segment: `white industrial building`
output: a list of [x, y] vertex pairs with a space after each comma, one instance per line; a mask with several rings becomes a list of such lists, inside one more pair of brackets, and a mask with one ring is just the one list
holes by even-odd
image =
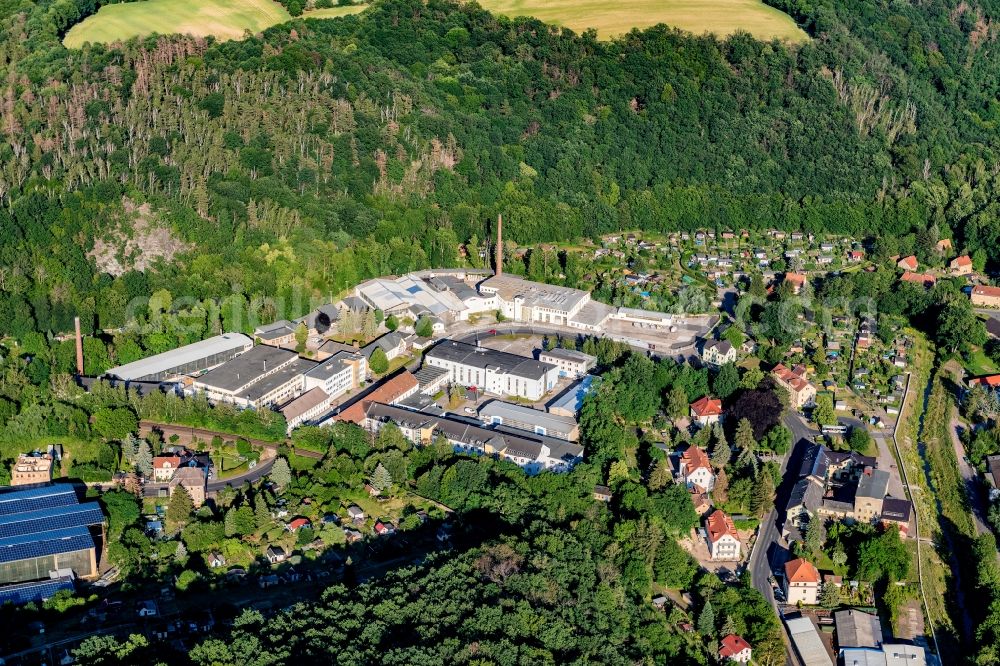
[[305, 374], [317, 366], [316, 362], [301, 358], [294, 352], [265, 345], [259, 345], [196, 379], [192, 386], [194, 390], [204, 392], [210, 401], [234, 404], [239, 407], [256, 409], [282, 403], [297, 397], [303, 392]]
[[497, 400], [492, 400], [481, 407], [478, 413], [480, 420], [487, 424], [502, 425], [540, 435], [576, 442], [579, 438], [579, 428], [575, 418], [546, 412], [526, 406], [504, 402]]
[[529, 281], [516, 276], [499, 274], [484, 280], [478, 287], [482, 294], [496, 296], [498, 308], [507, 319], [518, 322], [550, 324], [568, 326], [571, 320], [590, 300], [590, 293], [581, 290]]
[[303, 390], [310, 391], [316, 388], [320, 388], [332, 399], [358, 388], [367, 375], [367, 360], [363, 354], [340, 351], [317, 365], [304, 374], [304, 383]]
[[539, 356], [540, 361], [554, 365], [558, 368], [560, 377], [570, 377], [576, 379], [583, 377], [596, 365], [597, 358], [573, 349], [556, 348], [547, 351], [542, 351]]
[[444, 340], [425, 354], [424, 363], [429, 366], [442, 368], [449, 371], [449, 382], [466, 386], [473, 386], [485, 393], [504, 396], [515, 396], [535, 401], [555, 387], [558, 380], [558, 368], [550, 364], [501, 351], [476, 346], [451, 340]]
[[125, 381], [160, 381], [182, 375], [191, 375], [220, 365], [247, 351], [253, 347], [253, 342], [248, 336], [238, 333], [227, 333], [113, 368], [106, 372], [106, 376]]

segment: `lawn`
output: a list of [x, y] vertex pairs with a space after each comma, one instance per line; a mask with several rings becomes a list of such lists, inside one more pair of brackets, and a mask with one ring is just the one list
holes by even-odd
[[996, 366], [990, 358], [980, 349], [969, 353], [963, 361], [963, 365], [970, 375], [977, 376], [991, 374], [997, 372]]
[[767, 40], [774, 38], [796, 42], [807, 41], [807, 36], [788, 15], [757, 0], [626, 0], [610, 3], [604, 0], [480, 0], [483, 7], [491, 11], [511, 16], [532, 16], [546, 22], [568, 27], [578, 32], [594, 27], [603, 40], [627, 33], [633, 28], [645, 28], [662, 23], [697, 34], [712, 33], [723, 37], [740, 30], [748, 32], [758, 38]]
[[[138, 2], [105, 5], [96, 13], [70, 29], [63, 42], [67, 48], [80, 48], [86, 41], [104, 43], [157, 33], [162, 34], [189, 34], [199, 36], [212, 35], [221, 40], [238, 39], [248, 30], [253, 34], [277, 24], [288, 21], [292, 18], [281, 5], [270, 0], [145, 0]], [[310, 11], [303, 14], [303, 18], [333, 18], [362, 11], [365, 6], [350, 6]]]

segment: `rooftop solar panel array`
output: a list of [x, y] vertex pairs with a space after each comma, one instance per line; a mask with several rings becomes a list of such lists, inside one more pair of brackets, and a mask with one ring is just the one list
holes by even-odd
[[52, 485], [0, 493], [0, 516], [70, 505], [74, 505], [78, 502], [74, 487], [63, 484]]
[[0, 563], [16, 561], [31, 558], [95, 548], [94, 541], [86, 527], [72, 527], [39, 533], [14, 536], [0, 539]]
[[17, 605], [32, 602], [38, 602], [52, 597], [57, 592], [65, 589], [74, 590], [73, 580], [69, 577], [65, 576], [54, 579], [33, 582], [21, 583], [0, 587], [0, 605], [9, 602]]
[[41, 534], [47, 531], [101, 524], [104, 519], [100, 506], [96, 501], [82, 504], [65, 506], [0, 516], [0, 539], [29, 534]]

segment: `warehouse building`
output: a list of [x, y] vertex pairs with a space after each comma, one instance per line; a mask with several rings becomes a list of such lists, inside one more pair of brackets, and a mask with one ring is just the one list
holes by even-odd
[[579, 437], [579, 428], [575, 418], [549, 413], [521, 405], [508, 403], [497, 400], [492, 400], [481, 407], [479, 411], [479, 417], [485, 424], [500, 425], [505, 425], [516, 429], [569, 441], [577, 441]]
[[192, 387], [197, 391], [203, 391], [211, 401], [234, 404], [240, 407], [257, 409], [281, 403], [296, 397], [303, 392], [304, 375], [318, 365], [315, 361], [301, 358], [294, 352], [265, 345], [259, 345], [195, 380]]
[[0, 492], [0, 585], [21, 585], [16, 590], [0, 586], [0, 598], [7, 589], [7, 597], [13, 599], [42, 594], [43, 590], [21, 584], [39, 581], [51, 584], [54, 576], [64, 576], [67, 569], [80, 578], [95, 578], [98, 574], [98, 553], [104, 545], [104, 516], [97, 501], [80, 504], [73, 486], [60, 484]]
[[220, 365], [251, 349], [254, 342], [245, 335], [238, 333], [226, 333], [172, 350], [110, 369], [105, 374], [109, 377], [124, 381], [161, 381], [181, 375], [192, 375]]
[[534, 323], [532, 322], [569, 326], [571, 321], [590, 300], [590, 293], [581, 290], [525, 280], [516, 276], [505, 274], [498, 274], [483, 281], [478, 287], [481, 293], [488, 296], [496, 295], [498, 308], [507, 319], [517, 322]]
[[519, 397], [534, 401], [555, 387], [558, 380], [558, 368], [550, 364], [509, 353], [446, 339], [425, 354], [424, 362], [429, 366], [442, 368], [449, 371], [451, 383], [475, 387], [487, 394]]

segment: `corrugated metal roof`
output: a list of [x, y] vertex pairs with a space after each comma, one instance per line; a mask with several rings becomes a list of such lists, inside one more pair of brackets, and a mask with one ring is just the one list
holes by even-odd
[[833, 666], [833, 662], [825, 648], [819, 635], [811, 620], [803, 617], [786, 620], [786, 625], [797, 650], [804, 663], [810, 666]]
[[245, 335], [238, 333], [226, 333], [165, 352], [110, 369], [106, 374], [124, 380], [131, 380], [157, 374], [214, 355], [252, 346], [252, 340]]

